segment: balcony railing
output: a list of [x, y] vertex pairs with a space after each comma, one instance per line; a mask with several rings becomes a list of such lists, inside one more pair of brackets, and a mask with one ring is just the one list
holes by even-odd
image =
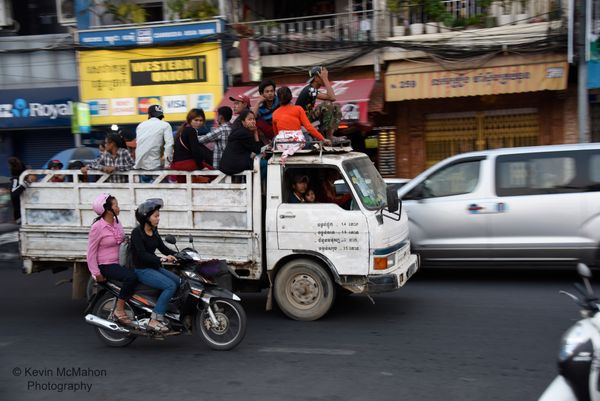
[[550, 21], [561, 19], [565, 12], [567, 4], [566, 0], [500, 0], [492, 1], [486, 6], [481, 5], [481, 0], [442, 0], [443, 7], [434, 14], [428, 13], [423, 5], [407, 5], [399, 12], [391, 14], [392, 26], [404, 25], [406, 27], [413, 24], [426, 24], [430, 25], [442, 22], [445, 27], [459, 29], [463, 27], [490, 27]]
[[[492, 1], [488, 7], [482, 7], [479, 0], [442, 0], [444, 11], [434, 16], [427, 13], [423, 6], [410, 6], [408, 1], [401, 11], [394, 14], [387, 10], [371, 10], [283, 19], [254, 21], [237, 24], [246, 26], [244, 30], [257, 39], [262, 54], [298, 53], [323, 49], [332, 49], [332, 42], [342, 45], [346, 42], [365, 42], [408, 34], [408, 30], [395, 29], [399, 27], [407, 28], [414, 24], [421, 24], [422, 32], [413, 31], [411, 34], [431, 33], [474, 26], [482, 28], [513, 24], [530, 23], [560, 19], [564, 15], [561, 8], [566, 6], [566, 0], [506, 0]], [[441, 28], [438, 22], [444, 22]]]
[[[273, 54], [308, 51], [323, 48], [331, 49], [331, 42], [365, 41], [378, 40], [388, 36], [384, 26], [388, 13], [384, 11], [367, 10], [358, 12], [343, 13], [271, 20], [263, 20], [244, 23], [253, 34], [254, 39], [259, 39], [261, 54]], [[311, 43], [310, 47], [303, 46], [303, 42]], [[320, 41], [323, 46], [318, 46]]]

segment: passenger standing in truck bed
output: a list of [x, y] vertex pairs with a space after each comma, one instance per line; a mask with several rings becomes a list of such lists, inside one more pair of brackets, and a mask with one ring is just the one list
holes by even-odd
[[[161, 105], [151, 105], [148, 109], [149, 119], [139, 124], [136, 130], [136, 154], [135, 169], [150, 170], [155, 170], [161, 168], [161, 156], [162, 156], [165, 167], [169, 167], [173, 156], [173, 149], [174, 141], [171, 127], [167, 122], [163, 121], [164, 115]], [[160, 154], [164, 145], [164, 153]]]

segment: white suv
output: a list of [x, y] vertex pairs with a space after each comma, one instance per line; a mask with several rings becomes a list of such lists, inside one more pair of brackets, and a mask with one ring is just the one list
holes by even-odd
[[501, 149], [461, 154], [439, 162], [399, 189], [399, 196], [409, 216], [411, 242], [415, 252], [420, 254], [425, 265], [474, 263], [478, 264], [495, 262], [504, 265], [511, 263], [526, 264], [571, 264], [578, 260], [588, 264], [598, 265], [600, 234], [600, 144], [577, 144]]

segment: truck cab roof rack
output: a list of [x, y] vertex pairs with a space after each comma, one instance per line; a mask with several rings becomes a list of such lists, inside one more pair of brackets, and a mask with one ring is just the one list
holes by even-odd
[[[296, 144], [304, 146], [302, 148], [295, 151], [294, 155], [321, 154], [344, 153], [353, 152], [350, 139], [341, 139], [339, 140], [335, 140], [331, 146], [324, 145], [322, 141], [308, 141], [304, 142], [300, 141], [277, 141], [276, 144], [267, 146], [265, 151], [274, 155], [281, 155], [285, 149], [283, 146], [278, 149], [277, 145], [292, 145]], [[293, 155], [289, 156], [293, 158]]]

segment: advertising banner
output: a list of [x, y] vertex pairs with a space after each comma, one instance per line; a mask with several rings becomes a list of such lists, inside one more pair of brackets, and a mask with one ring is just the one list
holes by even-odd
[[72, 117], [71, 126], [71, 132], [74, 134], [89, 134], [91, 130], [90, 121], [90, 111], [88, 103], [74, 102], [73, 105]]
[[0, 90], [0, 129], [21, 128], [60, 127], [70, 127], [73, 103], [77, 100], [77, 87], [57, 87], [55, 88], [21, 89], [17, 90]]
[[[356, 80], [340, 80], [331, 82], [332, 88], [336, 97], [336, 103], [340, 105], [340, 109], [342, 114], [342, 121], [348, 123], [355, 122], [368, 123], [368, 107], [375, 81], [374, 79], [360, 79]], [[219, 105], [232, 107], [233, 103], [229, 97], [235, 98], [239, 95], [244, 95], [250, 98], [252, 105], [259, 101], [258, 86], [240, 86], [238, 87], [230, 87]], [[298, 95], [307, 84], [305, 83], [299, 83], [297, 84], [285, 84], [291, 90], [293, 98], [292, 103], [294, 103]]]
[[221, 48], [219, 43], [203, 43], [184, 46], [157, 48], [140, 48], [125, 50], [88, 50], [79, 52], [80, 98], [90, 105], [90, 116], [92, 125], [130, 123], [138, 123], [146, 119], [148, 107], [153, 104], [161, 104], [164, 110], [166, 121], [183, 121], [191, 108], [203, 108], [208, 119], [214, 118], [214, 109], [221, 100], [223, 91], [223, 81]]
[[181, 41], [198, 39], [217, 34], [220, 29], [220, 21], [203, 21], [175, 24], [147, 25], [140, 27], [121, 27], [108, 29], [94, 30], [81, 30], [77, 32], [77, 42], [83, 46], [93, 47], [128, 46], [151, 45], [158, 45], [176, 41]]
[[[406, 61], [395, 67], [391, 66], [386, 74], [386, 101], [399, 101], [406, 100], [488, 95], [529, 92], [547, 90], [565, 90], [567, 85], [568, 67], [566, 60], [546, 61], [535, 62], [531, 60], [527, 62], [507, 58], [503, 60], [508, 65], [491, 65], [485, 68], [475, 68], [460, 70], [439, 70], [439, 65], [435, 65], [433, 71], [423, 72], [414, 72], [408, 70], [414, 68], [414, 64]], [[427, 66], [419, 66], [419, 68], [427, 70]]]
[[588, 34], [589, 57], [588, 66], [588, 89], [593, 89], [600, 88], [600, 15], [594, 15], [593, 23]]

